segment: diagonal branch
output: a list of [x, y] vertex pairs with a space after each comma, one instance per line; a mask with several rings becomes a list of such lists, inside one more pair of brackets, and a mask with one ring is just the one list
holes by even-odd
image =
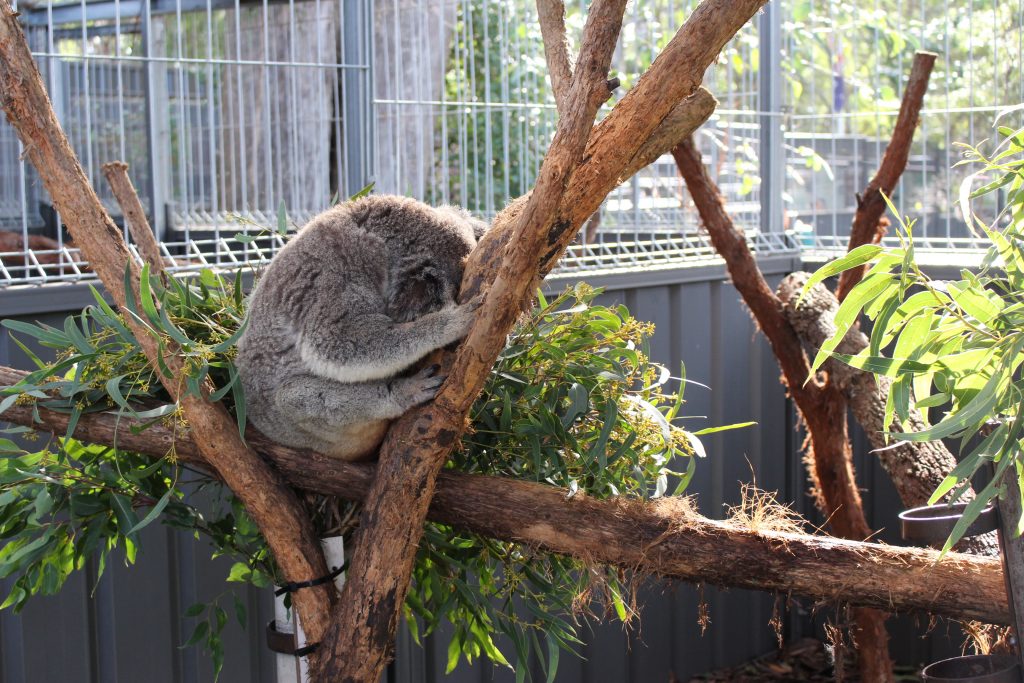
[[156, 238], [146, 217], [145, 211], [128, 175], [128, 164], [120, 160], [103, 164], [102, 170], [121, 209], [126, 223], [143, 260], [150, 265], [151, 272], [162, 273], [165, 265]]
[[[937, 55], [931, 52], [919, 51], [915, 55], [911, 71], [891, 139], [884, 153], [878, 170], [858, 200], [858, 204], [852, 225], [848, 249], [851, 250], [861, 245], [880, 242], [888, 223], [881, 219], [887, 207], [882, 194], [891, 195], [906, 166], [931, 72]], [[863, 276], [868, 266], [862, 266], [841, 273], [836, 291], [840, 303]]]
[[568, 93], [572, 79], [572, 68], [570, 62], [565, 23], [565, 8], [562, 0], [537, 0], [538, 21], [539, 21], [549, 75], [559, 115], [566, 116]]
[[[101, 205], [59, 125], [18, 21], [16, 12], [4, 1], [0, 6], [0, 103], [25, 147], [25, 153], [35, 167], [83, 254], [118, 305], [124, 308], [126, 299], [122, 283], [127, 267], [136, 288], [140, 270], [131, 258], [121, 233]], [[162, 354], [157, 338], [127, 315], [132, 331], [172, 397], [179, 401], [204, 456], [245, 505], [273, 550], [275, 559], [289, 581], [309, 580], [327, 574], [325, 562], [310, 521], [297, 497], [262, 459], [247, 450], [239, 437], [236, 425], [222, 404], [207, 401], [213, 387], [208, 380], [203, 386], [203, 397], [185, 394], [179, 384], [187, 373], [183, 359], [171, 353], [163, 357], [170, 374], [161, 373], [157, 359]], [[322, 586], [297, 592], [294, 601], [312, 640], [318, 639], [326, 626], [324, 606], [334, 598], [333, 588]]]
[[[940, 561], [936, 552], [766, 530], [756, 532], [733, 523], [706, 520], [681, 500], [670, 498], [659, 501], [597, 500], [581, 494], [567, 498], [563, 489], [536, 483], [447, 471], [440, 473], [428, 513], [431, 520], [490, 537], [634, 571], [718, 586], [773, 591], [810, 598], [818, 602], [841, 602], [889, 610], [921, 610], [950, 617], [1005, 624], [1010, 621], [1000, 562], [995, 559], [949, 553]], [[298, 488], [352, 500], [368, 500], [376, 466], [372, 463], [352, 463], [281, 446], [250, 429], [246, 438], [256, 451], [273, 462], [291, 484]], [[138, 433], [139, 421], [112, 413], [83, 414], [75, 429], [75, 438], [161, 457], [172, 447], [182, 462], [206, 465], [190, 434], [155, 424]], [[33, 406], [14, 406], [2, 415], [5, 420], [64, 435], [69, 416], [39, 408], [40, 422], [33, 422]], [[26, 372], [0, 367], [0, 386], [15, 384]]]

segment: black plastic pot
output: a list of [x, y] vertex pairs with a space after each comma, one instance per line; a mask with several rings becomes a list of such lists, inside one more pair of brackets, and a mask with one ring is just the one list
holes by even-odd
[[[967, 503], [958, 502], [951, 504], [940, 504], [909, 509], [900, 513], [902, 537], [906, 540], [941, 548], [962, 516]], [[989, 532], [998, 529], [998, 517], [994, 505], [988, 505], [965, 532], [964, 537], [969, 537]]]
[[1021, 683], [1021, 672], [1016, 657], [1005, 655], [971, 655], [943, 660], [927, 666], [922, 672], [922, 682], [929, 683]]

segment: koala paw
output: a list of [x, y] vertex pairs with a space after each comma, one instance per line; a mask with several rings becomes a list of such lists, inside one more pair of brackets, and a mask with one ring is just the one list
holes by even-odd
[[469, 301], [462, 305], [467, 307], [474, 312], [479, 309], [482, 305], [484, 301], [485, 297], [485, 293], [480, 293], [475, 296]]
[[440, 366], [435, 364], [425, 368], [414, 375], [400, 380], [394, 383], [392, 390], [398, 402], [407, 409], [423, 404], [433, 399], [447, 376], [437, 374]]
[[454, 339], [459, 339], [465, 337], [469, 332], [475, 319], [477, 310], [481, 307], [484, 297], [482, 294], [475, 297], [469, 301], [452, 309], [454, 322], [457, 335]]

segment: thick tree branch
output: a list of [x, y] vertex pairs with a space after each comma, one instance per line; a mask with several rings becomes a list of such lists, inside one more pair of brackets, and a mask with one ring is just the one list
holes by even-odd
[[[935, 53], [920, 51], [915, 54], [911, 72], [902, 100], [900, 109], [891, 139], [884, 154], [878, 170], [858, 200], [858, 206], [852, 224], [849, 245], [849, 251], [864, 244], [879, 243], [888, 224], [881, 219], [887, 207], [882, 194], [891, 195], [907, 163], [914, 134], [934, 63], [937, 57]], [[865, 266], [848, 270], [841, 274], [836, 292], [837, 297], [841, 302], [866, 271]]]
[[570, 62], [565, 23], [565, 8], [562, 0], [537, 0], [538, 19], [540, 26], [550, 81], [560, 116], [566, 115], [568, 93], [572, 78], [572, 68]]
[[[765, 4], [768, 0], [705, 0], [694, 11], [639, 81], [592, 131], [584, 156], [584, 162], [573, 175], [553, 225], [558, 228], [548, 236], [549, 246], [539, 267], [542, 277], [551, 271], [580, 228], [616, 186], [642, 167], [636, 164], [637, 141], [646, 143], [674, 110], [696, 91], [706, 70], [737, 31]], [[523, 197], [509, 205], [495, 220], [494, 226], [470, 258], [462, 288], [463, 296], [471, 296], [481, 290], [492, 275], [517, 222], [518, 213], [524, 206]], [[671, 148], [667, 147], [654, 154], [649, 163]]]
[[[139, 280], [139, 268], [131, 259], [121, 233], [96, 197], [56, 118], [15, 13], [6, 1], [0, 10], [0, 102], [25, 149], [81, 251], [119, 306], [125, 306], [125, 293], [122, 285], [126, 266], [131, 269], [133, 283]], [[185, 395], [179, 384], [186, 373], [182, 358], [168, 354], [164, 359], [172, 374], [168, 377], [157, 371], [170, 394], [179, 401], [206, 459], [244, 504], [273, 550], [276, 561], [289, 581], [309, 580], [326, 574], [326, 565], [310, 521], [296, 496], [261, 458], [248, 451], [238, 435], [236, 425], [223, 406], [206, 401], [212, 386], [206, 382], [203, 398]], [[296, 605], [310, 639], [318, 640], [326, 626], [326, 611], [322, 608], [334, 598], [333, 586], [303, 590], [295, 594]], [[156, 338], [128, 317], [132, 330], [154, 368], [159, 351]]]
[[[447, 471], [440, 473], [428, 516], [432, 520], [491, 537], [640, 572], [720, 586], [783, 592], [823, 602], [841, 602], [890, 610], [921, 610], [944, 616], [1009, 624], [1009, 614], [999, 560], [950, 553], [940, 561], [936, 552], [771, 531], [755, 532], [732, 523], [706, 520], [677, 499], [650, 501], [596, 500], [579, 494], [568, 499], [564, 490], [541, 484]], [[375, 472], [374, 463], [352, 463], [278, 445], [251, 429], [246, 442], [272, 462], [296, 488], [353, 500], [367, 500]], [[205, 462], [188, 431], [177, 432], [157, 424], [138, 434], [132, 432], [135, 420], [110, 413], [91, 413], [81, 417], [74, 434], [78, 439], [161, 457], [173, 447], [179, 461], [204, 466]], [[63, 435], [68, 425], [68, 416], [40, 408], [41, 423], [33, 423], [31, 406], [12, 406], [2, 419]], [[0, 386], [13, 384], [26, 373], [0, 367]]]
[[[725, 208], [724, 200], [707, 172], [698, 149], [691, 138], [673, 149], [674, 157], [716, 251], [723, 257], [732, 280], [765, 335], [783, 371], [783, 380], [808, 428], [808, 464], [818, 492], [819, 504], [837, 535], [854, 540], [870, 538], [871, 530], [867, 523], [855, 478], [846, 425], [846, 404], [843, 395], [828, 383], [804, 382], [810, 373], [810, 365], [794, 329], [782, 314], [780, 302], [765, 280], [755, 261], [744, 234], [735, 227]], [[856, 609], [854, 615], [861, 671], [867, 681], [892, 681], [892, 664], [888, 656], [887, 637], [884, 627], [885, 613], [874, 610]]]
[[128, 164], [120, 160], [103, 164], [102, 170], [121, 209], [126, 223], [143, 260], [151, 265], [151, 272], [158, 273], [163, 272], [165, 264], [157, 240], [145, 215], [145, 211], [128, 175]]
[[[654, 162], [708, 120], [718, 103], [707, 88], [699, 87], [694, 93], [676, 106], [632, 157], [623, 169], [606, 168], [601, 172], [602, 184], [589, 194], [578, 185], [575, 175], [566, 194], [576, 197], [575, 203], [563, 203], [559, 210], [558, 225], [565, 225], [569, 242], [579, 229], [598, 209], [606, 196], [620, 184]], [[494, 224], [471, 255], [471, 266], [467, 268], [462, 287], [463, 295], [470, 296], [479, 292], [493, 272], [492, 267], [500, 261], [501, 255], [511, 236], [512, 229], [530, 194], [512, 200], [496, 219]], [[561, 245], [566, 238], [560, 235], [557, 247], [545, 253], [545, 259], [540, 268], [542, 275], [548, 273], [556, 264], [564, 250]], [[625, 144], [621, 141], [610, 141], [603, 137], [598, 143], [592, 138], [588, 144], [588, 151], [598, 144]], [[591, 165], [589, 154], [585, 154], [584, 166]]]

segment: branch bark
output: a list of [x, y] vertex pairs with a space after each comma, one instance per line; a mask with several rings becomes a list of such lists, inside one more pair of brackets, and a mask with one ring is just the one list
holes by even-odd
[[121, 161], [114, 161], [102, 165], [102, 170], [121, 209], [126, 223], [143, 260], [150, 264], [152, 273], [163, 273], [165, 264], [157, 240], [145, 215], [145, 211], [128, 175], [128, 164]]
[[[904, 506], [908, 508], [925, 505], [932, 493], [957, 464], [956, 458], [941, 441], [917, 443], [904, 442], [895, 446], [885, 441], [884, 434], [891, 425], [884, 425], [885, 406], [892, 381], [885, 377], [877, 378], [873, 375], [830, 358], [825, 364], [830, 380], [845, 396], [855, 418], [865, 431], [873, 448], [878, 449], [879, 461], [892, 480]], [[819, 284], [810, 290], [801, 303], [797, 306], [803, 288], [810, 276], [806, 273], [794, 273], [783, 279], [777, 290], [786, 316], [803, 342], [812, 349], [817, 349], [835, 333], [834, 317], [839, 305], [838, 299], [823, 285]], [[998, 543], [994, 532], [962, 540], [956, 549], [962, 552], [992, 556], [998, 556]], [[837, 348], [838, 353], [855, 355], [869, 346], [868, 337], [858, 329], [852, 328]], [[924, 429], [925, 425], [919, 411], [912, 409], [907, 422], [903, 427], [915, 432]], [[972, 489], [965, 493], [968, 500], [975, 495]]]
[[[715, 249], [724, 258], [731, 278], [770, 344], [783, 372], [782, 379], [808, 428], [807, 459], [812, 479], [816, 485], [819, 505], [837, 536], [859, 541], [873, 534], [867, 523], [854, 474], [846, 424], [846, 404], [843, 396], [834, 386], [816, 381], [804, 382], [810, 374], [810, 365], [794, 329], [782, 314], [781, 303], [764, 279], [749, 248], [744, 234], [735, 227], [725, 208], [724, 200], [707, 172], [698, 149], [690, 138], [675, 148], [673, 154]], [[885, 613], [858, 607], [854, 612], [860, 667], [865, 680], [890, 681], [893, 677], [884, 625]]]
[[[719, 586], [774, 591], [805, 597], [824, 603], [841, 602], [890, 610], [920, 610], [953, 618], [1008, 624], [1010, 618], [999, 560], [951, 553], [939, 561], [937, 552], [773, 531], [756, 531], [728, 522], [711, 521], [699, 516], [686, 502], [671, 498], [658, 501], [596, 500], [580, 494], [567, 499], [564, 490], [542, 484], [446, 471], [439, 475], [428, 518], [487, 536], [636, 571]], [[278, 445], [252, 429], [245, 435], [252, 448], [274, 463], [291, 485], [304, 490], [356, 500], [369, 500], [376, 467], [373, 463], [352, 463]], [[135, 434], [136, 420], [111, 413], [93, 413], [81, 416], [74, 434], [78, 439], [161, 457], [172, 448], [180, 461], [201, 466], [207, 464], [188, 431], [176, 432], [157, 424]], [[40, 408], [41, 423], [33, 423], [33, 407], [15, 405], [3, 414], [4, 420], [64, 435], [69, 416]], [[25, 373], [0, 366], [0, 386], [15, 384]]]
[[537, 0], [538, 21], [540, 25], [550, 80], [558, 111], [561, 116], [566, 115], [568, 94], [572, 78], [572, 68], [570, 62], [565, 23], [565, 8], [562, 0]]
[[[119, 306], [125, 307], [125, 294], [122, 284], [126, 267], [131, 269], [131, 280], [137, 284], [140, 270], [131, 258], [121, 233], [101, 205], [58, 123], [13, 8], [5, 1], [0, 7], [0, 103], [24, 146], [27, 157], [32, 162], [83, 254]], [[156, 370], [170, 394], [179, 401], [205, 458], [245, 505], [274, 552], [275, 560], [289, 581], [311, 580], [328, 572], [311, 523], [298, 498], [263, 460], [248, 451], [238, 435], [237, 426], [221, 404], [211, 404], [207, 399], [212, 387], [207, 381], [202, 398], [183, 394], [179, 383], [186, 372], [182, 358], [170, 354], [164, 359], [171, 372], [170, 377]], [[294, 600], [310, 640], [319, 640], [327, 624], [325, 605], [334, 599], [333, 587], [321, 586], [296, 592]], [[155, 368], [160, 351], [155, 338], [128, 316], [129, 326]]]
[[[911, 71], [892, 136], [884, 154], [878, 170], [859, 199], [852, 225], [848, 250], [852, 250], [861, 245], [880, 242], [888, 225], [882, 218], [887, 207], [882, 194], [891, 195], [907, 163], [914, 134], [934, 63], [937, 57], [935, 53], [920, 51], [915, 54]], [[844, 300], [848, 293], [862, 278], [866, 270], [866, 265], [842, 272], [835, 294], [840, 302]]]

